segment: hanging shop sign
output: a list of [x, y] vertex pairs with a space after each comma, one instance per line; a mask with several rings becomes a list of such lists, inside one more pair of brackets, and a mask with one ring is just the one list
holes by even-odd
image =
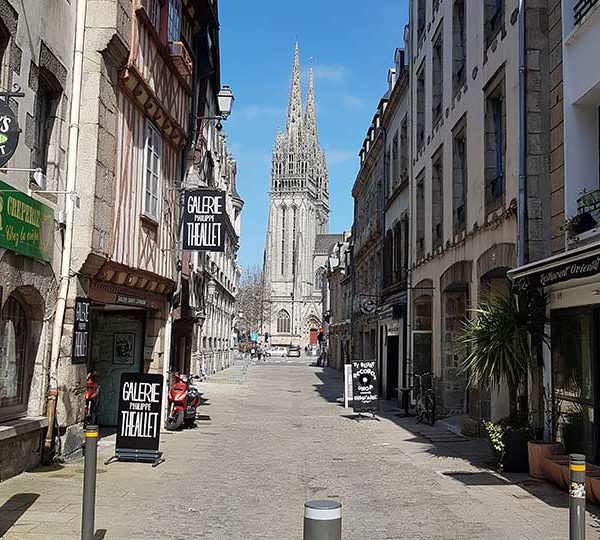
[[8, 100], [0, 100], [0, 167], [3, 167], [13, 155], [16, 150], [20, 136], [21, 131], [18, 122], [17, 117], [9, 106]]
[[50, 262], [51, 256], [54, 222], [54, 212], [51, 208], [19, 191], [4, 182], [0, 182], [0, 246], [28, 256]]
[[600, 273], [600, 254], [595, 254], [590, 256], [581, 258], [577, 260], [557, 265], [547, 270], [541, 272], [533, 273], [519, 280], [518, 284], [534, 288], [544, 287], [573, 279], [589, 277]]
[[353, 410], [358, 413], [365, 412], [375, 412], [379, 409], [378, 400], [378, 385], [376, 363], [375, 361], [352, 362], [352, 396]]
[[161, 408], [163, 389], [163, 378], [162, 374], [123, 373], [121, 377], [119, 399], [118, 420], [115, 455], [113, 459], [124, 461], [140, 461], [158, 464], [161, 460], [162, 453], [158, 451], [160, 434]]
[[225, 192], [218, 190], [189, 190], [184, 192], [183, 225], [183, 250], [198, 251], [221, 252], [225, 250], [225, 234], [227, 215], [226, 216]]
[[75, 303], [74, 330], [73, 340], [72, 363], [75, 364], [86, 363], [88, 358], [90, 329], [90, 307], [91, 303], [89, 298], [77, 297]]

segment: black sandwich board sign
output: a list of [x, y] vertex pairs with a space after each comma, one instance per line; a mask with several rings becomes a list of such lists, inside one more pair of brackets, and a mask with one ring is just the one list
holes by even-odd
[[196, 189], [184, 191], [182, 216], [183, 222], [183, 250], [196, 251], [221, 252], [225, 250], [225, 230], [227, 222], [225, 191]]
[[90, 329], [90, 299], [83, 297], [77, 297], [75, 303], [74, 326], [72, 360], [72, 364], [79, 364], [86, 363], [88, 358]]
[[354, 412], [360, 413], [365, 412], [371, 412], [374, 414], [379, 409], [378, 398], [378, 386], [376, 361], [361, 361], [352, 363], [353, 408]]
[[151, 462], [155, 465], [160, 464], [162, 454], [159, 450], [159, 443], [161, 423], [161, 412], [163, 389], [163, 376], [160, 374], [122, 373], [121, 378], [119, 396], [118, 421], [115, 456], [106, 462], [108, 463], [113, 460]]

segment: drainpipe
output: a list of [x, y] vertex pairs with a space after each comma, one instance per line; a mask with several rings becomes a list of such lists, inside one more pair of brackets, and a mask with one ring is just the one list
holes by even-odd
[[518, 192], [518, 265], [521, 266], [527, 263], [527, 256], [526, 243], [527, 239], [526, 220], [526, 192], [527, 178], [526, 174], [527, 160], [526, 129], [526, 51], [525, 33], [526, 31], [525, 22], [525, 0], [520, 0], [518, 13], [519, 21], [518, 29], [519, 35], [519, 169]]
[[81, 95], [83, 72], [85, 25], [87, 6], [87, 0], [78, 0], [75, 25], [75, 45], [73, 59], [73, 81], [70, 112], [68, 140], [68, 157], [66, 177], [66, 194], [65, 202], [66, 222], [64, 240], [61, 258], [60, 281], [59, 291], [55, 309], [52, 340], [46, 415], [48, 419], [48, 426], [44, 443], [44, 449], [46, 453], [51, 449], [56, 412], [58, 392], [58, 367], [63, 325], [70, 279], [76, 185]]

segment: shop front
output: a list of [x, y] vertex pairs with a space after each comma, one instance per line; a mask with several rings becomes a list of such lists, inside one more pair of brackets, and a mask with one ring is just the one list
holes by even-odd
[[517, 285], [544, 290], [548, 298], [548, 319], [547, 332], [550, 337], [544, 356], [544, 376], [543, 381], [545, 394], [552, 397], [552, 403], [546, 405], [546, 409], [555, 411], [555, 427], [557, 439], [563, 442], [567, 453], [584, 453], [589, 462], [600, 464], [600, 424], [594, 421], [600, 414], [600, 243], [573, 250], [508, 272]]

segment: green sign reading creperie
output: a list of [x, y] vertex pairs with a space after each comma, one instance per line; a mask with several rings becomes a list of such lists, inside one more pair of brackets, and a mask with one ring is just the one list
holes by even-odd
[[54, 222], [54, 211], [49, 207], [21, 192], [6, 183], [0, 181], [0, 247], [9, 249], [18, 253], [46, 261], [50, 261], [51, 257]]

